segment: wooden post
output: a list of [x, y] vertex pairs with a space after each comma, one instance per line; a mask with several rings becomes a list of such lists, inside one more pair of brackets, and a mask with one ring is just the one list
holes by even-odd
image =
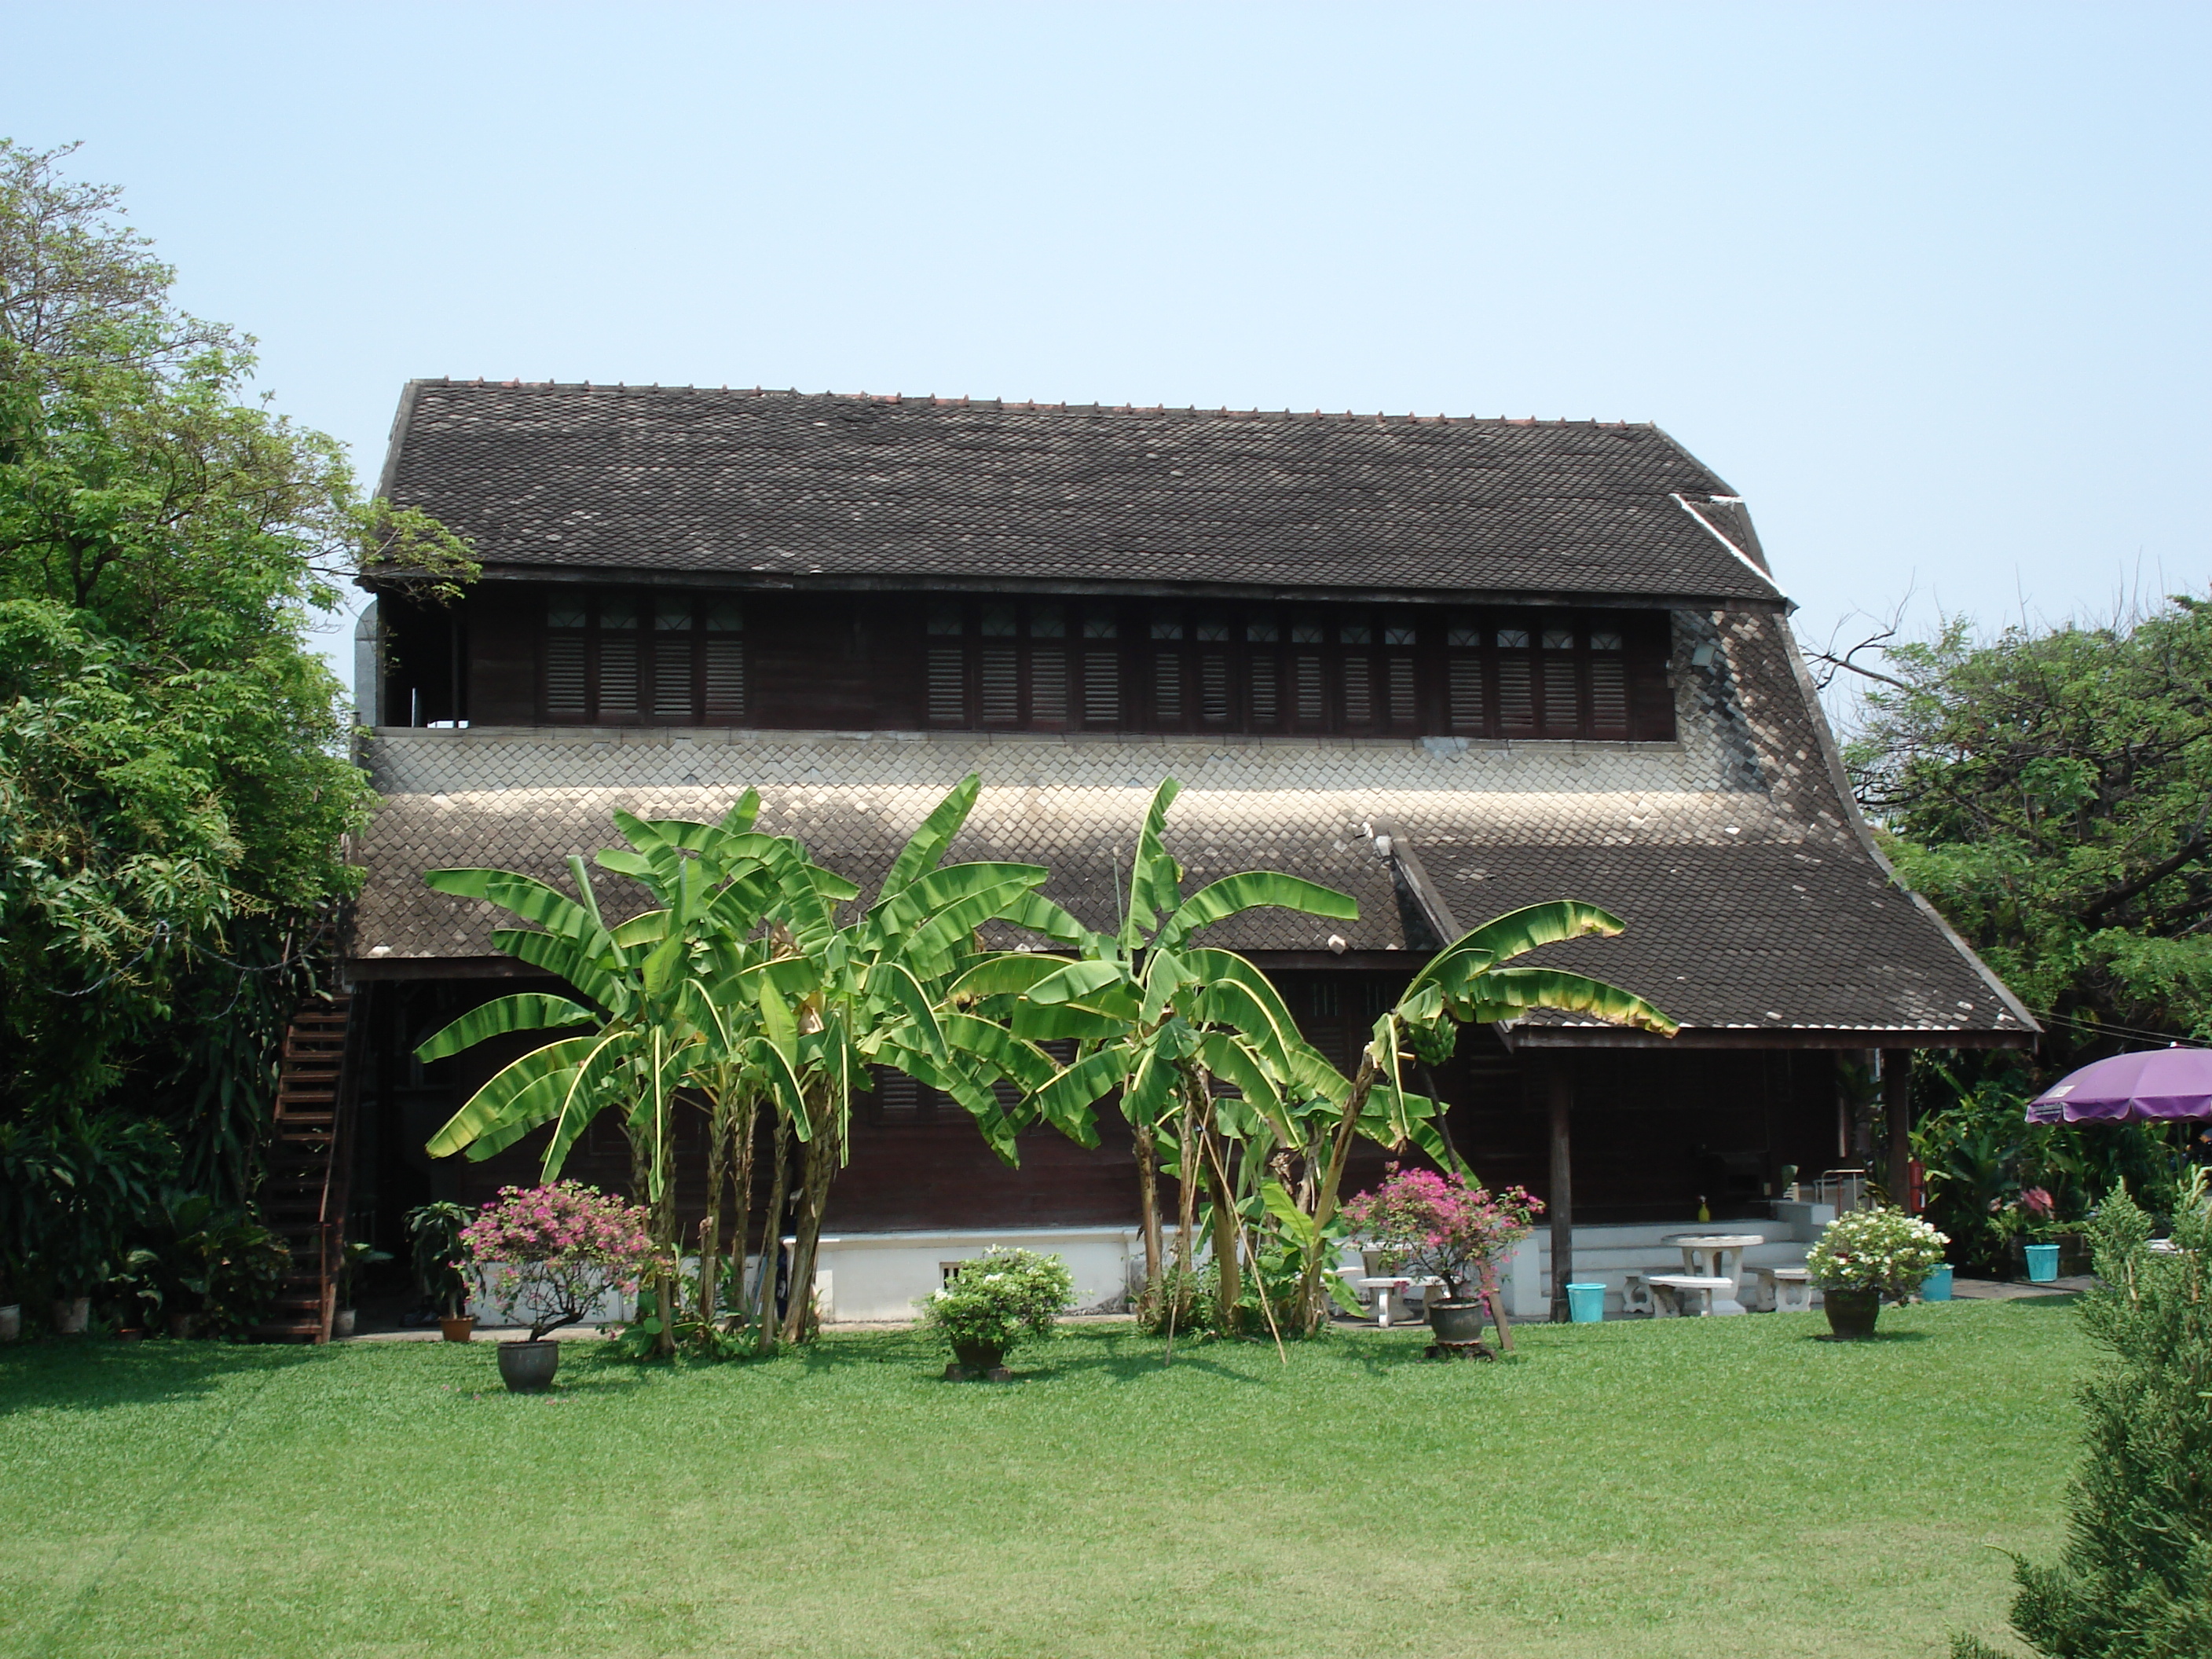
[[1884, 1181], [1892, 1203], [1899, 1209], [1909, 1208], [1911, 1111], [1910, 1091], [1911, 1054], [1909, 1050], [1892, 1049], [1882, 1052], [1881, 1073], [1882, 1094], [1887, 1119]]
[[1567, 1322], [1571, 1317], [1566, 1286], [1572, 1276], [1572, 1221], [1571, 1127], [1573, 1087], [1568, 1057], [1556, 1054], [1548, 1061], [1547, 1076], [1550, 1132], [1550, 1201], [1552, 1281], [1552, 1322]]

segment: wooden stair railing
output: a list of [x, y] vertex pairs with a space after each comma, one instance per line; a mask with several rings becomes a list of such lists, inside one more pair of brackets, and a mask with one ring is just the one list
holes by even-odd
[[286, 1242], [291, 1254], [292, 1266], [271, 1312], [254, 1333], [265, 1339], [328, 1342], [343, 1257], [351, 1158], [351, 1088], [356, 1085], [356, 1036], [349, 996], [335, 995], [308, 1001], [295, 1013], [283, 1038], [266, 1173], [258, 1203], [262, 1221]]

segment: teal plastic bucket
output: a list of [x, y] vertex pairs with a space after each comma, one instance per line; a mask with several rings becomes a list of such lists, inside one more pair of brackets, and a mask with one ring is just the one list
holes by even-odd
[[1953, 1299], [1953, 1287], [1954, 1270], [1952, 1265], [1946, 1263], [1935, 1267], [1925, 1279], [1921, 1288], [1921, 1298], [1926, 1302], [1947, 1302]]
[[1601, 1283], [1570, 1283], [1566, 1287], [1571, 1322], [1602, 1322], [1606, 1286]]
[[2059, 1245], [2056, 1243], [2034, 1243], [2025, 1246], [2029, 1280], [2035, 1283], [2054, 1282], [2058, 1275]]

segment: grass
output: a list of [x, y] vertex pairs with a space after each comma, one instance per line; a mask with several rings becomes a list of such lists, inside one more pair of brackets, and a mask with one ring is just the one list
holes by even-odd
[[763, 1363], [654, 1371], [571, 1344], [553, 1395], [506, 1396], [487, 1345], [356, 1344], [313, 1350], [182, 1345], [26, 1344], [0, 1356], [0, 1655], [317, 1656], [1940, 1656], [1952, 1628], [1998, 1629], [2009, 1587], [2002, 1548], [2050, 1553], [2076, 1431], [2069, 1391], [2088, 1354], [2067, 1309], [2039, 1300], [1886, 1310], [1875, 1344], [1814, 1340], [1818, 1320], [1792, 1316], [1522, 1329], [1518, 1357], [1494, 1365], [1422, 1363], [1418, 1333], [1345, 1334], [1278, 1360], [1270, 1346], [1187, 1347], [1163, 1370], [1157, 1345], [1121, 1327], [1085, 1327], [1015, 1356], [1016, 1382], [945, 1385], [941, 1354], [918, 1334], [831, 1334], [810, 1352]]

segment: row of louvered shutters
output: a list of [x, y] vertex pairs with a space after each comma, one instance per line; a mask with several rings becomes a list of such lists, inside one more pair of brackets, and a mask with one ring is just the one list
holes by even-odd
[[[934, 645], [927, 656], [927, 718], [932, 726], [1018, 729], [1121, 729], [1133, 722], [1159, 730], [1417, 732], [1437, 723], [1424, 718], [1419, 664], [1413, 654], [1250, 656], [1240, 660], [1225, 653], [1157, 653], [1138, 665], [1139, 711], [1125, 708], [1125, 659], [1119, 651], [1074, 652], [1060, 647], [1009, 643], [1004, 646]], [[1443, 731], [1466, 735], [1629, 737], [1629, 665], [1620, 651], [1445, 653], [1440, 698]]]
[[700, 604], [679, 597], [659, 599], [650, 609], [633, 604], [574, 602], [550, 606], [544, 648], [543, 708], [553, 720], [649, 720], [665, 724], [740, 724], [745, 713], [747, 665], [742, 612], [735, 604]]

